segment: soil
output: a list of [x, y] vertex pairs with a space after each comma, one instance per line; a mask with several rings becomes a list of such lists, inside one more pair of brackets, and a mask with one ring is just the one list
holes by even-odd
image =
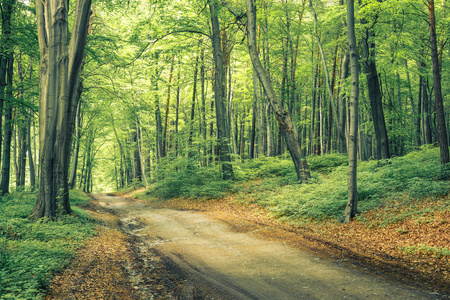
[[[337, 225], [300, 227], [280, 224], [268, 217], [266, 212], [253, 205], [241, 206], [228, 199], [216, 201], [194, 202], [180, 199], [156, 203], [105, 194], [94, 194], [92, 204], [85, 208], [98, 223], [98, 235], [84, 247], [71, 267], [52, 281], [47, 299], [336, 299], [340, 298], [359, 299], [450, 299], [450, 270], [448, 256], [436, 257], [427, 254], [405, 255], [392, 240], [392, 231], [370, 230], [355, 222], [348, 226]], [[414, 230], [413, 224], [405, 223], [396, 240], [412, 238]], [[448, 223], [444, 222], [438, 229], [448, 233]], [[445, 214], [435, 220], [449, 220], [450, 216]], [[438, 243], [449, 243], [441, 238]]]

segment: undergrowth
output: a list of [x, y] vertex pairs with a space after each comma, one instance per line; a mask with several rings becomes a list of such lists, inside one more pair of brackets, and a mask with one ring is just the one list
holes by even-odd
[[[233, 182], [221, 180], [217, 166], [205, 168], [179, 165], [175, 169], [165, 172], [165, 177], [149, 187], [146, 195], [162, 199], [181, 197], [196, 199], [210, 199], [223, 197], [232, 192], [237, 200], [244, 204], [255, 203], [268, 209], [274, 217], [286, 221], [303, 223], [312, 221], [339, 220], [343, 213], [347, 200], [347, 184], [348, 160], [346, 155], [331, 154], [328, 155], [308, 157], [307, 160], [311, 171], [312, 179], [307, 183], [298, 184], [292, 161], [288, 159], [264, 157], [244, 162], [235, 162], [233, 166], [236, 178]], [[418, 199], [429, 197], [436, 198], [449, 193], [449, 183], [441, 179], [441, 168], [438, 148], [423, 147], [402, 157], [396, 157], [382, 162], [376, 161], [358, 162], [358, 210], [362, 212], [381, 207], [396, 205], [409, 205]], [[395, 222], [394, 215], [379, 216], [383, 223]], [[449, 209], [448, 199], [434, 209]]]
[[[27, 218], [35, 202], [36, 194], [28, 192], [15, 192], [9, 195], [0, 197], [0, 299], [40, 299], [52, 276], [69, 264], [74, 255], [76, 250], [80, 248], [87, 239], [94, 234], [94, 228], [86, 213], [73, 205], [74, 214], [63, 217], [57, 221], [40, 220], [34, 223]], [[89, 201], [88, 197], [77, 191], [71, 192], [70, 197], [72, 204], [80, 205]]]

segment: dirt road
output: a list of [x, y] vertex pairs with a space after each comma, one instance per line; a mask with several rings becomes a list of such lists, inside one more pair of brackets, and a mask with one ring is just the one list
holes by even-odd
[[123, 230], [136, 237], [139, 242], [137, 251], [144, 265], [139, 268], [130, 267], [129, 273], [134, 286], [139, 292], [142, 299], [152, 299], [151, 290], [144, 286], [148, 283], [142, 270], [152, 267], [152, 260], [163, 260], [173, 282], [174, 298], [193, 299], [356, 299], [442, 299], [442, 296], [405, 287], [378, 277], [368, 275], [342, 265], [338, 262], [332, 262], [299, 252], [299, 250], [285, 244], [257, 238], [252, 232], [242, 233], [234, 232], [227, 224], [213, 219], [200, 212], [149, 207], [145, 202], [102, 194], [93, 194], [97, 203], [120, 217]]

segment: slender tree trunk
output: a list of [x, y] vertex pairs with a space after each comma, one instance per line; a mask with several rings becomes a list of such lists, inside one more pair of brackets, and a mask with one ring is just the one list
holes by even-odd
[[[435, 104], [437, 124], [437, 139], [439, 143], [440, 148], [441, 160], [441, 164], [444, 165], [448, 164], [450, 160], [448, 143], [447, 130], [445, 121], [445, 117], [441, 85], [441, 73], [438, 52], [437, 45], [436, 28], [435, 21], [434, 0], [428, 0], [429, 18], [430, 40], [431, 52], [433, 67], [433, 76], [434, 86]], [[443, 171], [447, 171], [448, 167], [445, 166]], [[443, 174], [447, 178], [450, 174]]]
[[346, 127], [347, 119], [346, 120], [347, 113], [346, 104], [347, 96], [344, 90], [344, 86], [345, 82], [349, 75], [349, 53], [346, 51], [344, 55], [342, 63], [341, 78], [341, 92], [339, 96], [339, 116], [340, 120], [339, 121], [338, 133], [339, 143], [338, 141], [339, 149], [338, 147], [340, 153], [347, 153], [346, 131]]
[[176, 104], [175, 115], [175, 137], [176, 135], [175, 142], [175, 157], [179, 155], [178, 147], [179, 149], [179, 139], [178, 135], [179, 125], [179, 113], [181, 97], [181, 90], [180, 86], [181, 74], [181, 69], [179, 66], [178, 70], [177, 81]]
[[194, 69], [193, 86], [192, 98], [191, 105], [191, 110], [189, 126], [190, 127], [188, 143], [189, 152], [188, 153], [189, 157], [194, 157], [195, 152], [196, 152], [193, 148], [192, 144], [193, 142], [194, 128], [195, 110], [195, 106], [197, 95], [197, 86], [198, 68], [199, 60], [198, 56], [197, 56]]
[[207, 166], [207, 158], [206, 160], [207, 152], [207, 134], [206, 113], [206, 99], [205, 78], [205, 63], [204, 50], [202, 46], [200, 57], [201, 63], [200, 71], [201, 83], [201, 100], [202, 104], [201, 111], [202, 115], [201, 116], [201, 132], [204, 143], [203, 144], [203, 165]]
[[[418, 117], [418, 115], [416, 112], [412, 90], [412, 88], [408, 66], [407, 59], [404, 60], [405, 65], [408, 87], [408, 92], [412, 113], [412, 124], [416, 124], [416, 121]], [[420, 117], [419, 120], [419, 125], [415, 127], [415, 132], [414, 136], [415, 144], [418, 146], [422, 145], [421, 144], [420, 133]]]
[[212, 30], [212, 40], [214, 55], [215, 70], [214, 73], [215, 85], [214, 83], [215, 98], [216, 116], [218, 135], [218, 142], [219, 158], [222, 165], [222, 175], [224, 180], [226, 180], [234, 178], [234, 174], [229, 151], [229, 140], [227, 132], [227, 114], [224, 101], [224, 88], [223, 86], [224, 80], [223, 76], [224, 72], [224, 64], [219, 22], [217, 14], [217, 3], [209, 2]]
[[156, 64], [155, 70], [152, 76], [154, 97], [155, 97], [155, 112], [156, 134], [156, 159], [158, 163], [163, 156], [163, 131], [161, 114], [159, 96], [159, 90], [158, 75], [159, 71], [158, 66], [159, 56], [159, 52], [156, 52], [154, 57]]
[[242, 162], [244, 161], [245, 149], [245, 123], [246, 113], [246, 109], [244, 106], [243, 111], [243, 116], [242, 116], [240, 132], [239, 154]]
[[283, 132], [287, 147], [291, 155], [297, 173], [297, 177], [300, 182], [309, 179], [310, 177], [308, 166], [305, 159], [301, 157], [301, 153], [300, 146], [298, 142], [298, 134], [295, 125], [291, 120], [290, 115], [284, 109], [279, 102], [274, 91], [271, 83], [264, 70], [256, 50], [256, 7], [254, 4], [254, 0], [246, 0], [247, 16], [247, 24], [248, 46], [253, 65], [268, 97], [274, 111], [277, 120], [283, 127]]
[[69, 189], [74, 189], [76, 184], [76, 178], [78, 163], [79, 151], [80, 147], [81, 131], [81, 120], [82, 116], [81, 111], [81, 102], [79, 102], [77, 106], [76, 120], [75, 133], [75, 139], [76, 137], [74, 149], [72, 157], [71, 171], [69, 179]]
[[351, 83], [350, 118], [349, 141], [349, 158], [348, 181], [348, 202], [344, 212], [344, 222], [349, 223], [351, 219], [356, 215], [357, 211], [357, 142], [358, 120], [358, 107], [359, 83], [358, 56], [356, 46], [356, 38], [354, 20], [354, 0], [347, 0], [347, 30], [349, 46], [349, 51], [351, 66]]
[[13, 128], [13, 106], [12, 102], [13, 96], [13, 64], [14, 58], [12, 53], [9, 52], [7, 60], [7, 69], [6, 96], [6, 100], [5, 118], [4, 116], [5, 124], [4, 132], [3, 149], [3, 159], [2, 170], [0, 188], [0, 195], [4, 195], [9, 193], [10, 176], [11, 160], [11, 147]]
[[373, 31], [367, 29], [366, 35], [363, 39], [364, 56], [364, 60], [363, 64], [367, 79], [372, 116], [377, 144], [377, 159], [385, 159], [390, 157], [389, 145], [384, 114], [382, 104], [382, 97], [375, 59], [375, 43], [371, 40], [374, 35]]
[[428, 91], [428, 81], [429, 80], [425, 79], [421, 87], [422, 89], [422, 107], [423, 123], [424, 143], [427, 144], [431, 144], [433, 143], [432, 139], [431, 120], [430, 105], [430, 101]]
[[[17, 187], [25, 187], [25, 182], [27, 154], [27, 124], [25, 120], [27, 114], [25, 108], [21, 107], [21, 108], [16, 109], [16, 118], [18, 121], [16, 122], [17, 126], [16, 130], [17, 134], [18, 154], [18, 170], [16, 179], [16, 183]], [[25, 74], [24, 73], [22, 63], [22, 57], [21, 53], [19, 53], [17, 62], [19, 82], [18, 93], [19, 99], [23, 102], [24, 92], [23, 87]]]
[[[258, 152], [261, 147], [262, 132], [261, 128], [261, 124], [258, 123], [259, 119], [259, 110], [260, 110], [258, 98], [258, 90], [259, 84], [256, 72], [252, 67], [253, 96], [252, 117], [252, 122], [250, 142], [250, 158], [253, 159], [257, 157]], [[259, 138], [257, 140], [257, 133]]]
[[[2, 26], [0, 62], [0, 144], [0, 162], [3, 158], [2, 167], [0, 189], [0, 196], [9, 193], [10, 169], [10, 151], [12, 135], [12, 104], [13, 60], [13, 49], [11, 43], [11, 21], [13, 10], [16, 0], [5, 0], [2, 4], [1, 16], [2, 20]], [[4, 132], [2, 132], [2, 119], [5, 100], [6, 100], [6, 107], [4, 116], [5, 122]], [[1, 153], [3, 149], [3, 157]]]
[[165, 109], [164, 130], [163, 134], [162, 153], [162, 157], [166, 157], [167, 155], [167, 149], [169, 149], [167, 134], [168, 134], [168, 118], [170, 105], [171, 91], [172, 80], [173, 76], [174, 62], [175, 56], [172, 56], [172, 60], [171, 65], [169, 76], [168, 89], [167, 99]]
[[32, 109], [29, 109], [28, 113], [27, 122], [27, 141], [28, 161], [29, 165], [30, 181], [31, 188], [33, 191], [36, 184], [36, 177], [35, 166], [33, 158], [33, 153], [31, 145], [31, 122], [33, 117], [33, 113]]
[[317, 65], [316, 70], [314, 78], [313, 89], [312, 89], [311, 110], [311, 118], [310, 133], [309, 154], [313, 154], [314, 152], [314, 145], [315, 115], [316, 104], [317, 90], [318, 78], [318, 74], [319, 70]]
[[333, 89], [335, 88], [331, 86], [329, 79], [329, 75], [326, 60], [317, 30], [317, 15], [311, 0], [309, 0], [311, 9], [312, 9], [314, 20], [314, 30], [322, 60], [325, 76], [326, 86], [330, 97], [331, 105], [333, 113], [335, 125], [337, 127], [339, 127], [339, 121], [336, 109], [336, 106], [334, 102], [334, 94]]

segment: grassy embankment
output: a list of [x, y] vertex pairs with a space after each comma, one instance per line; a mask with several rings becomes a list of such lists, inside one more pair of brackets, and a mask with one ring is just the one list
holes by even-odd
[[[35, 202], [36, 194], [29, 192], [15, 192], [7, 196], [0, 197], [0, 299], [40, 299], [53, 275], [60, 271], [69, 264], [75, 254], [77, 249], [81, 248], [86, 240], [96, 232], [87, 214], [77, 207], [73, 206], [74, 215], [66, 216], [55, 222], [47, 222], [43, 220], [33, 222], [27, 218]], [[71, 205], [79, 205], [91, 201], [88, 197], [79, 192], [75, 191], [70, 193]]]

